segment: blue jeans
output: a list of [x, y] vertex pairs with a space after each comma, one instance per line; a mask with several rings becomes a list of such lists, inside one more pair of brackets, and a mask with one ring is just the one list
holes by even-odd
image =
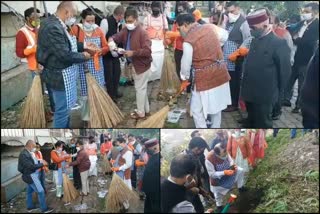
[[45, 195], [44, 189], [38, 191], [34, 183], [27, 185], [27, 209], [30, 209], [35, 208], [35, 207], [32, 200], [32, 196], [33, 192], [37, 192], [41, 211], [43, 212], [47, 210], [48, 208], [46, 204]]
[[66, 92], [64, 91], [60, 91], [52, 90], [53, 94], [54, 101], [55, 105], [55, 110], [54, 115], [53, 128], [69, 128], [70, 116], [70, 111], [67, 107]]
[[[54, 102], [53, 94], [52, 90], [48, 84], [45, 84], [46, 87], [48, 91], [49, 101], [51, 111], [53, 112], [55, 111], [55, 107]], [[32, 78], [33, 80], [36, 75], [36, 73], [35, 72], [31, 72], [32, 76]], [[44, 88], [42, 84], [42, 92], [44, 96]], [[43, 82], [42, 79], [41, 82]]]
[[295, 129], [291, 129], [291, 139], [295, 138], [296, 136], [297, 130]]
[[39, 173], [39, 179], [44, 190], [45, 190], [45, 171], [43, 170], [42, 169]]

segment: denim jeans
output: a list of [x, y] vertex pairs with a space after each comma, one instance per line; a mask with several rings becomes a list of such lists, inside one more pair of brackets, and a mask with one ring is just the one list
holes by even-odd
[[295, 129], [291, 129], [291, 139], [295, 138], [296, 136], [297, 130]]
[[35, 207], [32, 200], [32, 196], [33, 192], [37, 192], [41, 211], [46, 211], [48, 209], [45, 198], [45, 194], [44, 189], [38, 191], [34, 183], [30, 184], [28, 184], [27, 189], [27, 209], [30, 209], [35, 208]]
[[52, 90], [53, 94], [54, 101], [55, 105], [55, 110], [54, 115], [53, 128], [69, 128], [70, 116], [70, 109], [67, 108], [66, 92], [64, 91], [60, 91]]
[[43, 170], [42, 169], [39, 173], [39, 179], [44, 190], [45, 192], [45, 171]]

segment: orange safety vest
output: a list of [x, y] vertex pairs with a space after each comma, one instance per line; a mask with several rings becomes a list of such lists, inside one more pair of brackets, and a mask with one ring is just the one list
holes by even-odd
[[164, 31], [164, 22], [163, 18], [164, 19], [163, 15], [161, 15], [162, 17], [162, 27], [158, 28], [160, 29], [156, 29], [156, 28], [151, 26], [151, 15], [148, 15], [147, 17], [148, 21], [148, 25], [146, 29], [147, 32], [150, 39], [156, 39], [163, 40], [164, 38], [164, 34], [163, 29]]
[[[22, 31], [26, 37], [28, 41], [28, 44], [27, 49], [30, 48], [34, 47], [36, 44], [36, 37], [35, 33], [31, 31], [25, 26], [21, 28], [20, 31]], [[29, 54], [26, 58], [28, 65], [29, 69], [32, 71], [36, 71], [37, 69], [36, 53]], [[23, 60], [22, 60], [23, 62], [25, 61]]]
[[[36, 158], [39, 160], [43, 160], [43, 157], [41, 152], [39, 151], [38, 151], [34, 153]], [[47, 172], [48, 171], [47, 167], [44, 166], [44, 167], [38, 169], [38, 171], [45, 170]]]

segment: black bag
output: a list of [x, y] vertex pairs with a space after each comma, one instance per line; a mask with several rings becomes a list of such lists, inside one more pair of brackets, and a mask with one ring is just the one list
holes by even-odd
[[50, 163], [48, 168], [50, 169], [48, 170], [58, 170], [58, 164], [54, 163]]

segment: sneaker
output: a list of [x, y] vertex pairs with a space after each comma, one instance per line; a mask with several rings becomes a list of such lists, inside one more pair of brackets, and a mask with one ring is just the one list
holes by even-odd
[[34, 207], [34, 208], [27, 209], [27, 212], [30, 213], [39, 209], [38, 207]]
[[55, 209], [51, 208], [48, 207], [46, 211], [42, 212], [45, 213], [49, 213], [53, 212], [53, 210]]
[[68, 202], [63, 205], [66, 206], [67, 206], [71, 204], [72, 203]]
[[230, 107], [226, 107], [228, 108], [222, 111], [224, 112], [233, 112], [238, 110], [238, 108], [233, 106], [229, 106]]
[[53, 188], [49, 190], [49, 192], [53, 192], [56, 191], [56, 188]]

